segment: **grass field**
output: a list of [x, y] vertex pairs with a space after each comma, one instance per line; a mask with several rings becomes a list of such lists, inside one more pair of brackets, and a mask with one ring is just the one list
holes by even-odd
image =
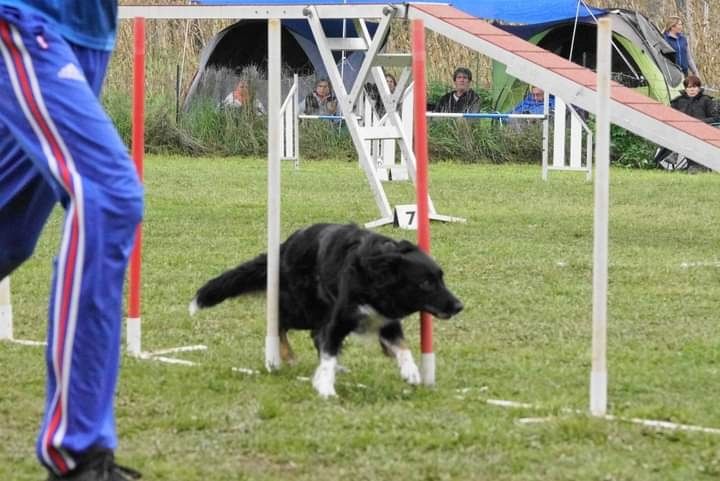
[[[549, 182], [541, 181], [539, 167], [438, 164], [431, 166], [431, 193], [439, 212], [467, 218], [468, 224], [432, 224], [433, 254], [444, 267], [447, 282], [467, 307], [454, 321], [436, 321], [437, 387], [415, 389], [401, 382], [394, 363], [382, 356], [376, 343], [350, 338], [342, 360], [351, 372], [338, 376], [338, 399], [322, 401], [306, 380], [316, 367], [315, 354], [307, 333], [290, 334], [300, 362], [271, 375], [263, 372], [265, 297], [256, 296], [228, 302], [190, 318], [186, 307], [195, 290], [209, 277], [265, 249], [266, 167], [265, 160], [149, 157], [145, 166], [147, 195], [143, 275], [143, 347], [147, 350], [202, 343], [210, 349], [180, 356], [201, 365], [186, 367], [123, 357], [117, 400], [120, 462], [141, 470], [147, 480], [394, 480], [599, 480], [699, 480], [720, 478], [720, 435], [656, 430], [624, 422], [598, 420], [583, 414], [567, 414], [565, 408], [587, 411], [590, 355], [593, 186], [581, 174], [551, 173]], [[657, 419], [720, 428], [720, 334], [718, 323], [720, 300], [720, 176], [612, 169], [611, 174], [609, 324], [609, 409], [614, 415]], [[33, 447], [44, 398], [43, 349], [0, 342], [0, 480], [42, 480]], [[317, 161], [283, 166], [283, 238], [294, 229], [316, 221], [365, 222], [378, 217], [370, 191], [356, 163]], [[58, 242], [58, 211], [30, 261], [11, 277], [16, 338], [43, 339], [50, 263]], [[414, 194], [409, 184], [386, 185], [391, 204], [410, 203]], [[487, 399], [504, 399], [537, 404], [539, 409], [506, 409], [487, 404]], [[418, 321], [406, 319], [406, 330], [417, 357]], [[519, 418], [553, 416], [550, 422], [526, 425]], [[386, 228], [382, 233], [414, 239], [414, 232]], [[254, 376], [232, 370], [233, 366], [259, 370]]]

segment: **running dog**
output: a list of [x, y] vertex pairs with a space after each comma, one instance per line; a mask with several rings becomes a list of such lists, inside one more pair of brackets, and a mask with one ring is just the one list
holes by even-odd
[[[351, 333], [377, 333], [384, 354], [396, 358], [402, 379], [411, 384], [420, 383], [420, 373], [404, 340], [401, 319], [415, 312], [424, 311], [446, 320], [463, 309], [463, 303], [452, 294], [443, 281], [443, 272], [436, 262], [410, 242], [404, 240], [398, 241], [351, 224], [316, 224], [295, 232], [280, 246], [279, 334], [282, 360], [294, 362], [294, 355], [287, 338], [288, 330], [310, 330], [320, 361], [313, 377], [313, 386], [322, 398], [336, 395], [334, 384], [338, 358], [344, 339]], [[191, 315], [201, 308], [211, 307], [229, 298], [266, 289], [267, 254], [263, 253], [209, 281], [198, 290], [189, 307]]]

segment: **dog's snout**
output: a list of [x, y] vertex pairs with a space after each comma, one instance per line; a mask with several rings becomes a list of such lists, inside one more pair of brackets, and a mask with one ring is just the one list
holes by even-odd
[[463, 303], [459, 300], [458, 299], [454, 299], [450, 302], [450, 306], [449, 311], [451, 315], [454, 315], [462, 311], [464, 307]]

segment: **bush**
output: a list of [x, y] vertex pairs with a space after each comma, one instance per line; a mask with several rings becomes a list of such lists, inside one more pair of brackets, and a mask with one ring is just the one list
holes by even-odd
[[656, 168], [654, 157], [657, 147], [654, 143], [648, 141], [620, 127], [612, 125], [610, 134], [611, 136], [611, 162], [616, 165], [635, 168]]

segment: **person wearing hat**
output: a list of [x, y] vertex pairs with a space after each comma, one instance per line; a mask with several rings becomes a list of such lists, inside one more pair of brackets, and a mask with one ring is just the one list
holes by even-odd
[[455, 88], [440, 98], [435, 107], [434, 111], [438, 112], [453, 113], [475, 113], [480, 111], [480, 97], [470, 87], [472, 80], [472, 73], [468, 68], [460, 67], [454, 71], [453, 78]]

